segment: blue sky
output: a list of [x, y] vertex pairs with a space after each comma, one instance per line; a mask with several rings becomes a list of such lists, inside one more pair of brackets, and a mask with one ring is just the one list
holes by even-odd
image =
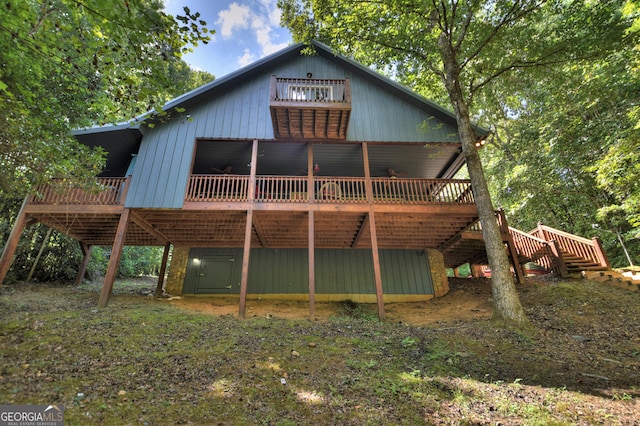
[[207, 45], [201, 44], [183, 58], [192, 68], [207, 71], [219, 78], [285, 47], [292, 42], [291, 36], [288, 30], [280, 27], [280, 12], [276, 5], [276, 0], [165, 0], [165, 8], [168, 14], [175, 15], [183, 13], [183, 7], [187, 6], [192, 13], [200, 12], [201, 18], [207, 22], [207, 28], [215, 31], [211, 41]]

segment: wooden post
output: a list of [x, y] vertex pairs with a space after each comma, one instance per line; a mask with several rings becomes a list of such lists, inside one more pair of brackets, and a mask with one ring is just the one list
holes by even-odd
[[601, 241], [599, 237], [593, 237], [592, 240], [601, 266], [605, 267], [610, 270], [611, 269], [611, 265], [605, 252]]
[[108, 267], [101, 292], [98, 304], [101, 307], [106, 307], [108, 303], [116, 276], [119, 262], [124, 244], [126, 233], [128, 226], [130, 211], [129, 209], [125, 209], [121, 215], [112, 249]]
[[52, 232], [52, 228], [49, 228], [44, 238], [34, 262], [26, 279], [26, 281], [31, 281], [32, 277], [39, 262], [42, 254], [49, 240], [50, 236]]
[[309, 319], [314, 322], [315, 318], [315, 235], [314, 212], [315, 211], [311, 210], [308, 213], [308, 230], [309, 234], [308, 239], [308, 247], [309, 287]]
[[163, 292], [163, 287], [166, 270], [171, 243], [167, 242], [164, 247], [163, 255], [160, 269], [158, 279], [156, 291], [156, 295], [160, 296]]
[[[247, 211], [243, 254], [242, 273], [240, 286], [239, 309], [239, 318], [245, 318], [246, 301], [248, 282], [248, 277], [252, 232], [253, 210], [253, 205]], [[255, 199], [256, 173], [257, 167], [258, 140], [253, 140], [250, 175], [249, 182], [249, 191], [248, 198], [249, 202], [253, 202]]]
[[87, 267], [89, 262], [93, 246], [80, 241], [80, 247], [83, 254], [83, 258], [79, 267], [77, 277], [75, 281], [75, 285], [78, 286], [81, 284], [84, 279], [86, 272]]
[[249, 261], [250, 255], [251, 241], [252, 225], [253, 209], [248, 209], [247, 214], [245, 232], [244, 248], [243, 253], [242, 273], [241, 278], [239, 302], [239, 317], [244, 319], [245, 315], [246, 301], [248, 282]]
[[512, 237], [505, 214], [503, 208], [498, 209], [497, 213], [499, 217], [499, 223], [501, 231], [503, 235], [503, 239], [506, 239], [507, 249], [508, 247], [509, 257], [511, 258], [514, 270], [517, 280], [519, 284], [524, 284], [524, 276], [523, 265], [519, 264], [518, 252]]
[[313, 145], [309, 142], [307, 146], [308, 160], [308, 165], [307, 172], [308, 170], [307, 181], [307, 202], [314, 202], [315, 198], [314, 172], [313, 155]]
[[5, 244], [0, 261], [0, 285], [2, 284], [10, 267], [12, 259], [23, 231], [27, 223], [27, 214], [24, 212], [29, 201], [29, 195], [24, 200], [15, 221], [14, 225], [7, 241]]
[[367, 196], [366, 196], [369, 207], [369, 224], [371, 240], [371, 246], [373, 262], [375, 286], [379, 320], [383, 321], [385, 317], [382, 283], [377, 236], [374, 211], [373, 210], [373, 191], [369, 164], [368, 147], [366, 142], [362, 142], [362, 146], [364, 170], [365, 176], [365, 188]]
[[559, 275], [564, 278], [569, 276], [568, 270], [565, 262], [560, 248], [555, 240], [552, 240], [548, 242], [550, 248], [553, 255], [553, 262], [555, 271]]

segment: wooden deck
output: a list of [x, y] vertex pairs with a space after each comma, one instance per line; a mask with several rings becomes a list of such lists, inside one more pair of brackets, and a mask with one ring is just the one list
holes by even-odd
[[[183, 209], [131, 209], [124, 245], [163, 245], [170, 243], [177, 246], [200, 247], [242, 247], [244, 243], [247, 211], [252, 210], [251, 246], [258, 248], [305, 248], [309, 246], [309, 212], [314, 212], [314, 240], [316, 248], [371, 248], [370, 214], [375, 214], [378, 247], [400, 249], [446, 248], [445, 257], [447, 265], [452, 267], [476, 257], [484, 257], [484, 243], [476, 237], [468, 238], [469, 228], [478, 218], [469, 180], [433, 179], [371, 178], [369, 191], [366, 178], [275, 176], [256, 176], [253, 181], [250, 176], [228, 175], [193, 175], [189, 180]], [[88, 245], [111, 245], [116, 236], [128, 186], [126, 178], [110, 178], [99, 180], [101, 190], [90, 192], [74, 188], [65, 188], [62, 182], [38, 189], [38, 195], [30, 197], [24, 211], [31, 217]], [[461, 234], [467, 244], [466, 250], [459, 242]]]

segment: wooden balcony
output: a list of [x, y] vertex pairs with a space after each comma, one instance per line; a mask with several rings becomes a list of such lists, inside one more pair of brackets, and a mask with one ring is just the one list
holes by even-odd
[[272, 75], [270, 89], [270, 107], [275, 139], [336, 140], [345, 140], [351, 112], [351, 92], [349, 79], [334, 80], [305, 78], [307, 79], [283, 78]]
[[[66, 185], [62, 180], [50, 186], [38, 188], [37, 195], [31, 196], [25, 208], [27, 216], [89, 245], [111, 245], [117, 236], [120, 220], [127, 210], [130, 217], [124, 240], [126, 245], [163, 245], [169, 242], [174, 245], [192, 247], [242, 247], [245, 241], [247, 211], [252, 210], [251, 248], [307, 248], [309, 243], [309, 214], [313, 211], [315, 248], [371, 249], [371, 220], [374, 212], [379, 249], [414, 249], [420, 252], [426, 248], [439, 248], [477, 221], [477, 212], [469, 180], [384, 178], [304, 176], [191, 175], [187, 187], [182, 209], [126, 209], [124, 204], [129, 180], [122, 178], [100, 179], [98, 190], [84, 190]], [[484, 250], [481, 240], [473, 239], [473, 251]], [[457, 244], [453, 254], [465, 251]]]
[[31, 197], [30, 203], [34, 205], [84, 205], [115, 206], [124, 204], [124, 196], [128, 180], [125, 178], [101, 178], [97, 180], [97, 186], [89, 189], [82, 189], [67, 183], [64, 179], [53, 180], [51, 184], [47, 185], [42, 185], [36, 188], [36, 194]]
[[[256, 176], [255, 187], [250, 190], [250, 177], [239, 175], [191, 175], [185, 201], [190, 203], [219, 202], [245, 202], [249, 201], [262, 202], [293, 203], [350, 204], [365, 204], [369, 202], [366, 190], [366, 178], [336, 177], [314, 177], [311, 184], [313, 190], [309, 192], [309, 178], [293, 176]], [[405, 179], [371, 178], [372, 192], [370, 198], [371, 204], [397, 204], [420, 205], [432, 204], [453, 205], [475, 205], [470, 180], [434, 179]]]

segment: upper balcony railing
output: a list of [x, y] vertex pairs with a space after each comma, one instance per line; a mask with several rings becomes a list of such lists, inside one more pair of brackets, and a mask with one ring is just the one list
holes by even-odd
[[346, 139], [347, 132], [351, 111], [351, 93], [350, 82], [348, 78], [340, 79], [283, 78], [272, 75], [270, 86], [270, 109], [275, 139], [323, 139], [342, 140]]
[[86, 189], [71, 185], [63, 179], [55, 179], [49, 184], [36, 187], [35, 195], [30, 198], [30, 203], [36, 205], [95, 205], [114, 206], [123, 205], [128, 187], [129, 179], [117, 177], [118, 178], [97, 178], [97, 186]]
[[[302, 176], [256, 176], [255, 188], [249, 188], [250, 176], [234, 175], [191, 175], [186, 196], [186, 202], [242, 202], [249, 201], [249, 191], [253, 191], [252, 198], [258, 202], [303, 203], [310, 202], [348, 204], [367, 203], [366, 178], [340, 177], [314, 177], [312, 184], [313, 191], [309, 192], [309, 178]], [[388, 203], [405, 204], [460, 204], [471, 205], [475, 203], [469, 180], [432, 179], [372, 178], [372, 187], [371, 202], [378, 204]]]
[[349, 79], [336, 79], [286, 78], [276, 77], [274, 74], [271, 78], [271, 106], [290, 106], [294, 104], [301, 106], [307, 106], [321, 104], [336, 104], [351, 105], [351, 95]]

